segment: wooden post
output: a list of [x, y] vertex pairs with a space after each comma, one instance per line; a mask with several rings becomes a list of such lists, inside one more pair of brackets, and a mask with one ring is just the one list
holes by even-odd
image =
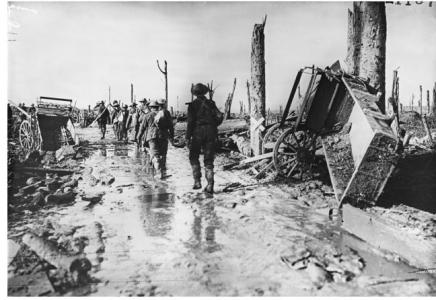
[[411, 110], [414, 111], [414, 94], [412, 94], [411, 103]]
[[168, 61], [164, 60], [164, 69], [161, 68], [159, 64], [159, 62], [157, 59], [157, 65], [160, 72], [164, 75], [165, 79], [165, 101], [166, 99], [165, 108], [166, 110], [168, 107], [168, 75], [167, 66], [167, 62]]
[[251, 110], [251, 106], [250, 93], [250, 84], [248, 79], [246, 83], [247, 88], [247, 92], [248, 106], [248, 111], [250, 114]]
[[420, 114], [422, 117], [422, 111], [423, 113], [422, 108], [422, 85], [419, 86], [420, 90], [420, 94], [419, 103]]
[[376, 88], [381, 94], [377, 104], [383, 113], [385, 112], [385, 84], [386, 40], [386, 14], [384, 2], [353, 2], [353, 12], [348, 11], [348, 26], [347, 49], [347, 64], [352, 74], [368, 79], [370, 84]]
[[431, 112], [430, 99], [430, 92], [431, 91], [427, 90], [427, 113], [429, 116]]
[[261, 154], [261, 146], [263, 126], [265, 118], [265, 60], [264, 29], [267, 17], [265, 16], [262, 24], [255, 24], [252, 36], [251, 67], [251, 84], [250, 107], [250, 143], [254, 155], [258, 155]]
[[225, 103], [224, 117], [224, 121], [225, 120], [230, 118], [231, 108], [233, 98], [236, 85], [236, 79], [237, 81], [236, 77], [234, 80], [232, 92], [230, 93], [229, 94], [227, 99]]
[[434, 83], [433, 94], [433, 115], [436, 116], [436, 82]]
[[133, 84], [131, 84], [131, 103], [133, 103]]
[[191, 102], [193, 102], [194, 98], [193, 89], [194, 85], [192, 82], [191, 87]]

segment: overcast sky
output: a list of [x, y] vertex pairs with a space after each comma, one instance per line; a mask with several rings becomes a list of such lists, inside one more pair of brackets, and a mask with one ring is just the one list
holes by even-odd
[[[164, 98], [164, 78], [156, 66], [156, 59], [168, 61], [169, 85], [169, 105], [177, 109], [177, 96], [180, 110], [185, 108], [184, 103], [190, 101], [190, 86], [192, 82], [206, 82], [212, 80], [217, 88], [215, 98], [217, 105], [223, 107], [224, 101], [232, 86], [233, 78], [238, 79], [232, 111], [239, 111], [238, 101], [247, 101], [246, 80], [250, 78], [251, 37], [254, 24], [262, 21], [264, 14], [268, 15], [265, 31], [267, 106], [276, 109], [287, 101], [295, 75], [299, 68], [314, 64], [323, 68], [338, 59], [344, 59], [346, 54], [347, 9], [352, 7], [352, 3], [280, 2], [177, 2], [129, 2], [10, 2], [9, 30], [18, 34], [9, 36], [15, 42], [9, 42], [8, 98], [20, 102], [32, 103], [39, 96], [65, 97], [75, 99], [80, 108], [108, 98], [108, 86], [111, 85], [111, 99], [120, 99], [125, 102], [130, 101], [130, 83], [134, 84], [136, 98]], [[399, 66], [401, 102], [408, 104], [412, 93], [419, 96], [419, 84], [423, 85], [423, 90], [431, 90], [436, 79], [436, 6], [420, 5], [413, 3], [412, 7], [387, 4], [387, 93], [391, 90], [392, 70]]]

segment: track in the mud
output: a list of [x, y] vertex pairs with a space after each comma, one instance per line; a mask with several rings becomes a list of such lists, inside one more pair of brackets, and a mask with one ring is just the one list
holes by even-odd
[[[116, 178], [111, 185], [92, 185], [84, 179], [79, 185], [79, 189], [96, 192], [104, 192], [102, 202], [94, 205], [78, 200], [74, 205], [56, 210], [52, 216], [62, 223], [79, 225], [99, 222], [102, 226], [105, 251], [92, 258], [95, 265], [91, 276], [99, 282], [91, 284], [85, 291], [81, 289], [71, 291], [68, 295], [88, 294], [102, 296], [132, 295], [215, 296], [232, 296], [269, 295], [273, 296], [318, 295], [375, 295], [381, 293], [391, 295], [402, 295], [406, 292], [414, 294], [429, 294], [428, 286], [421, 281], [402, 282], [403, 279], [418, 276], [410, 273], [413, 269], [403, 264], [389, 261], [373, 252], [368, 246], [345, 233], [325, 215], [303, 206], [290, 199], [284, 191], [272, 185], [227, 193], [217, 193], [211, 198], [202, 193], [191, 190], [192, 180], [186, 149], [169, 149], [168, 166], [171, 177], [164, 181], [154, 179], [152, 170], [145, 155], [132, 144], [113, 143], [109, 141], [98, 143], [95, 128], [82, 131], [83, 138], [90, 140], [89, 149], [92, 153], [84, 162], [84, 172], [90, 172], [96, 176], [108, 174]], [[332, 258], [336, 255], [344, 260], [337, 265], [341, 268], [354, 268], [357, 260], [364, 259], [364, 268], [346, 284], [320, 279], [306, 269], [292, 269], [284, 261], [305, 250], [309, 250], [313, 255], [308, 264], [326, 257]], [[217, 171], [217, 189], [231, 182], [244, 180], [238, 173]], [[389, 284], [371, 286], [371, 281], [381, 276], [395, 280]]]

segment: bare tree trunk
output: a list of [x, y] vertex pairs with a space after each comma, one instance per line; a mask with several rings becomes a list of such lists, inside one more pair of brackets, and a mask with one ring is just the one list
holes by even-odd
[[433, 115], [436, 116], [436, 82], [435, 82], [433, 90]]
[[228, 119], [230, 118], [231, 108], [233, 98], [236, 85], [236, 79], [237, 81], [236, 77], [234, 80], [232, 92], [229, 94], [227, 99], [225, 103], [224, 120]]
[[420, 90], [420, 95], [419, 102], [420, 114], [422, 117], [422, 111], [423, 113], [422, 108], [422, 85], [419, 86]]
[[213, 97], [215, 90], [213, 87], [213, 81], [212, 79], [210, 85], [208, 82], [207, 86], [209, 91], [209, 99], [212, 100], [213, 100]]
[[131, 84], [131, 103], [133, 103], [133, 84]]
[[428, 89], [427, 92], [427, 113], [429, 116], [431, 112], [430, 101], [430, 93]]
[[358, 76], [368, 79], [370, 84], [376, 88], [381, 94], [378, 103], [377, 103], [382, 112], [385, 112], [385, 72], [386, 50], [386, 14], [384, 2], [353, 2], [353, 12], [349, 11], [348, 16], [347, 61], [351, 73]]
[[169, 108], [168, 107], [168, 77], [167, 62], [165, 59], [164, 64], [164, 69], [161, 68], [159, 64], [159, 62], [157, 59], [157, 65], [160, 72], [164, 75], [165, 81], [165, 101], [166, 99], [165, 105], [165, 109]]
[[252, 37], [251, 68], [251, 86], [250, 109], [250, 143], [254, 155], [260, 155], [261, 151], [262, 131], [265, 117], [265, 79], [264, 36], [264, 30], [266, 19], [266, 15], [262, 24], [255, 24]]
[[250, 91], [250, 84], [248, 80], [247, 80], [246, 84], [247, 88], [247, 92], [248, 106], [248, 111], [250, 114], [251, 110], [251, 106]]

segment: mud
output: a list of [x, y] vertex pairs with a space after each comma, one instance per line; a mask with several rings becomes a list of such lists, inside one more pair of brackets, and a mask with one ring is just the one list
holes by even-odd
[[[416, 273], [416, 269], [402, 263], [398, 258], [379, 252], [356, 238], [342, 231], [337, 218], [328, 217], [329, 204], [334, 198], [331, 188], [320, 182], [312, 182], [290, 185], [284, 183], [255, 185], [256, 181], [246, 176], [242, 170], [222, 171], [219, 166], [229, 162], [224, 155], [216, 159], [216, 194], [212, 197], [191, 189], [192, 181], [187, 150], [183, 148], [169, 148], [168, 160], [169, 178], [164, 181], [154, 179], [148, 157], [133, 145], [115, 142], [111, 131], [107, 140], [99, 141], [98, 129], [91, 128], [80, 131], [82, 138], [90, 142], [83, 148], [90, 155], [80, 163], [83, 168], [77, 188], [78, 192], [74, 203], [44, 208], [34, 212], [28, 211], [16, 218], [9, 219], [8, 238], [20, 243], [22, 234], [44, 228], [44, 220], [50, 219], [63, 234], [56, 237], [85, 239], [83, 253], [92, 263], [89, 283], [61, 290], [44, 289], [43, 295], [142, 296], [221, 296], [378, 295], [392, 296], [419, 295], [436, 295], [436, 278], [430, 273]], [[22, 290], [20, 286], [39, 286], [47, 282], [35, 280], [42, 274], [38, 270], [30, 272], [30, 279], [21, 277], [19, 283], [15, 280], [23, 268], [15, 265], [9, 272], [8, 294], [36, 295], [32, 289]], [[239, 188], [229, 192], [222, 191], [232, 183], [238, 183]], [[23, 250], [20, 258], [34, 255]], [[98, 201], [85, 201], [93, 196], [98, 197]]]

